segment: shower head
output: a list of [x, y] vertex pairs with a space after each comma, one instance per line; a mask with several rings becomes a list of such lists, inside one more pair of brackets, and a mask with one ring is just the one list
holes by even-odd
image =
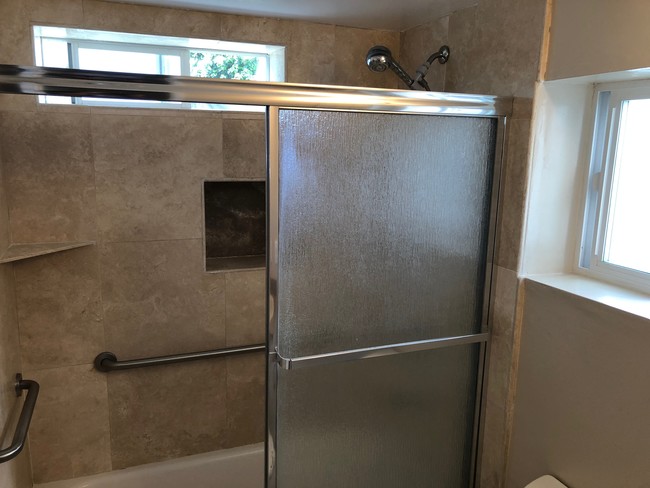
[[385, 71], [389, 68], [396, 73], [399, 77], [409, 88], [413, 89], [414, 80], [408, 74], [397, 62], [393, 57], [389, 49], [384, 46], [377, 45], [371, 48], [367, 53], [366, 60], [368, 67], [371, 71], [381, 73]]
[[390, 50], [383, 46], [378, 45], [371, 48], [368, 52], [366, 58], [366, 62], [368, 66], [371, 71], [380, 73], [385, 71], [389, 68], [389, 64], [392, 60], [392, 56]]
[[378, 45], [371, 48], [368, 52], [366, 58], [366, 62], [369, 69], [374, 72], [380, 73], [384, 72], [389, 68], [398, 75], [398, 76], [410, 89], [414, 89], [414, 84], [419, 85], [426, 90], [430, 90], [429, 86], [424, 78], [433, 62], [437, 59], [441, 65], [446, 63], [450, 54], [449, 46], [443, 46], [429, 57], [422, 66], [417, 69], [415, 79], [410, 76], [397, 62], [393, 57], [389, 49], [384, 46]]

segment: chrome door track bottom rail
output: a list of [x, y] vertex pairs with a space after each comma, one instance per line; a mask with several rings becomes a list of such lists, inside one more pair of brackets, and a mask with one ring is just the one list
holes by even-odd
[[276, 362], [282, 369], [289, 370], [312, 366], [331, 364], [340, 362], [373, 358], [420, 351], [430, 350], [468, 344], [487, 342], [490, 333], [480, 333], [469, 335], [441, 338], [371, 347], [352, 350], [340, 351], [322, 354], [292, 358], [284, 358], [277, 351], [272, 353], [276, 358]]

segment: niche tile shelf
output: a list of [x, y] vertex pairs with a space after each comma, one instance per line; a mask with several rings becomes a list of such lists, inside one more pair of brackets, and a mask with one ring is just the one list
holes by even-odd
[[0, 264], [8, 263], [40, 256], [68, 250], [88, 246], [95, 245], [94, 241], [88, 241], [84, 242], [71, 242], [51, 243], [11, 244], [0, 257]]
[[210, 272], [265, 268], [266, 261], [266, 206], [265, 181], [213, 181], [204, 183], [205, 241], [206, 271]]

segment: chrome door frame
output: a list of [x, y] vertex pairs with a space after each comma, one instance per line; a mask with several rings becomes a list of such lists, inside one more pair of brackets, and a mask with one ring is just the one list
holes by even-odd
[[[439, 111], [430, 110], [422, 111], [420, 107], [401, 107], [397, 110], [369, 107], [362, 110], [354, 108], [319, 108], [281, 105], [267, 108], [267, 220], [268, 224], [267, 231], [267, 345], [268, 349], [267, 372], [266, 488], [283, 488], [277, 486], [276, 454], [277, 424], [277, 398], [278, 368], [287, 370], [353, 360], [361, 360], [376, 357], [476, 343], [480, 344], [478, 364], [470, 473], [470, 488], [478, 486], [479, 482], [481, 447], [483, 432], [483, 407], [486, 396], [484, 386], [488, 353], [489, 328], [497, 229], [502, 181], [502, 169], [506, 145], [506, 130], [507, 114], [496, 111], [478, 113], [477, 109], [464, 109], [456, 106], [452, 111], [441, 107]], [[283, 358], [278, 351], [278, 331], [277, 300], [279, 265], [279, 160], [279, 137], [280, 133], [279, 112], [283, 110], [320, 110], [395, 114], [460, 116], [465, 117], [485, 117], [497, 119], [497, 130], [495, 143], [487, 243], [485, 278], [483, 292], [483, 306], [480, 332], [476, 334], [403, 343], [296, 358]]]
[[[512, 99], [493, 96], [335, 86], [205, 79], [159, 75], [149, 75], [0, 64], [0, 93], [31, 95], [56, 95], [61, 96], [208, 103], [267, 106], [267, 197], [268, 201], [267, 256], [267, 316], [268, 320], [267, 343], [268, 356], [267, 367], [267, 487], [276, 488], [275, 471], [276, 408], [275, 389], [277, 385], [276, 368], [280, 366], [291, 367], [292, 361], [278, 362], [276, 336], [277, 317], [275, 307], [277, 292], [277, 274], [278, 202], [269, 197], [277, 192], [278, 151], [279, 124], [278, 117], [280, 109], [311, 109], [404, 114], [486, 117], [499, 119], [494, 161], [482, 323], [480, 334], [470, 337], [453, 338], [445, 344], [440, 340], [387, 346], [370, 350], [353, 351], [346, 357], [355, 359], [427, 349], [460, 343], [480, 342], [480, 349], [473, 445], [471, 479], [476, 486], [482, 429], [481, 406], [485, 398], [483, 387], [489, 330], [490, 304], [499, 197], [500, 193], [507, 118], [512, 113]], [[301, 358], [302, 365], [320, 363], [327, 358]], [[343, 354], [333, 360], [344, 360]]]

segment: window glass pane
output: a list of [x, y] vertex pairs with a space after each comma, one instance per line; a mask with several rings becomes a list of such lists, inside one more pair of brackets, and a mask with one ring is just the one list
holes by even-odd
[[265, 56], [247, 54], [243, 53], [223, 53], [221, 52], [190, 50], [190, 76], [212, 78], [246, 80], [256, 80], [261, 81], [268, 80], [268, 64]]
[[65, 40], [42, 38], [42, 48], [43, 66], [62, 68], [70, 68], [69, 59], [68, 42]]
[[162, 61], [162, 73], [167, 75], [180, 76], [182, 75], [181, 66], [181, 60], [180, 56], [170, 55], [161, 55]]
[[80, 69], [150, 74], [161, 74], [161, 67], [160, 56], [154, 53], [132, 52], [125, 51], [85, 48], [80, 47], [78, 51], [79, 63]]
[[650, 192], [647, 187], [650, 180], [650, 99], [626, 100], [622, 107], [618, 143], [612, 185], [609, 216], [605, 238], [604, 260], [613, 264], [650, 273], [650, 227], [647, 222], [650, 205]]

